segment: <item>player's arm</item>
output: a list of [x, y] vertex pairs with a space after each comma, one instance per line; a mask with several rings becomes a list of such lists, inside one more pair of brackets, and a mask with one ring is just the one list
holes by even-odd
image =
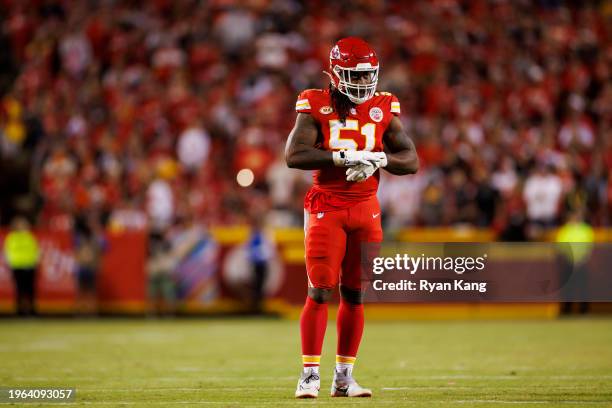
[[398, 117], [393, 117], [383, 136], [383, 141], [387, 158], [387, 164], [384, 168], [391, 173], [397, 175], [413, 174], [417, 172], [419, 167], [419, 162], [414, 143], [408, 135]]
[[333, 156], [332, 152], [320, 149], [315, 147], [319, 132], [317, 126], [315, 119], [309, 114], [303, 113], [298, 113], [294, 127], [290, 133], [285, 148], [285, 159], [288, 167], [306, 170], [318, 169], [334, 165]]

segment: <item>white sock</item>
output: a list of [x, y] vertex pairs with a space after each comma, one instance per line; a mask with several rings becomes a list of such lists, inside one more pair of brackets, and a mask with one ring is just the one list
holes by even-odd
[[341, 373], [345, 371], [346, 369], [346, 375], [350, 377], [352, 374], [353, 367], [356, 360], [356, 357], [348, 356], [336, 355], [336, 371]]
[[340, 372], [344, 372], [345, 369], [346, 371], [346, 375], [350, 377], [352, 374], [352, 372], [354, 364], [350, 363], [336, 363], [336, 371]]
[[315, 372], [313, 373], [319, 374], [319, 366], [311, 366], [307, 367], [303, 367], [303, 371], [304, 373], [309, 372], [311, 369]]

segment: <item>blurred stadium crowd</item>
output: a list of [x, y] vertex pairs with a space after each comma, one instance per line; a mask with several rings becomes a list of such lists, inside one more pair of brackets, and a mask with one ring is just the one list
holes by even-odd
[[[382, 60], [379, 89], [395, 93], [402, 104], [402, 118], [417, 146], [422, 166], [417, 177], [385, 176], [380, 194], [386, 227], [470, 224], [495, 228], [505, 239], [521, 239], [525, 225], [556, 226], [573, 210], [583, 210], [592, 225], [612, 225], [612, 12], [612, 3], [603, 1], [438, 0], [428, 1], [297, 1], [293, 0], [121, 1], [0, 0], [0, 158], [2, 192], [0, 222], [6, 224], [15, 212], [36, 213], [38, 226], [68, 229], [80, 219], [90, 224], [140, 228], [148, 222], [159, 232], [177, 222], [197, 219], [209, 225], [242, 223], [266, 213], [274, 225], [301, 225], [303, 195], [310, 182], [308, 173], [287, 169], [283, 157], [284, 142], [294, 122], [294, 99], [303, 88], [328, 86], [324, 74], [330, 47], [340, 36], [360, 35], [373, 44]], [[255, 181], [242, 188], [235, 177], [240, 169], [251, 169]]]

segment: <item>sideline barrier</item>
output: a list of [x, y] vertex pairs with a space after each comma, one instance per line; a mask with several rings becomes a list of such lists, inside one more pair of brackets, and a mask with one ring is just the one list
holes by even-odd
[[[214, 227], [209, 232], [219, 249], [210, 256], [217, 266], [213, 271], [207, 271], [207, 281], [188, 279], [179, 311], [185, 313], [231, 313], [245, 310], [245, 299], [249, 289], [250, 270], [242, 246], [249, 237], [249, 228], [245, 226]], [[142, 314], [148, 311], [147, 278], [145, 270], [147, 238], [145, 232], [109, 232], [107, 250], [104, 255], [98, 282], [99, 307], [102, 312], [126, 314]], [[388, 304], [367, 305], [368, 319], [451, 319], [552, 318], [558, 315], [558, 303], [496, 304], [474, 304], [470, 303], [440, 304]], [[268, 300], [265, 305], [266, 310], [291, 318], [298, 317], [305, 296], [306, 282], [304, 263], [303, 231], [300, 227], [274, 230], [270, 235], [276, 243], [277, 259], [271, 270], [271, 275], [267, 285]], [[43, 243], [43, 261], [37, 285], [39, 309], [41, 313], [69, 313], [74, 310], [76, 297], [75, 266], [71, 236], [67, 233], [48, 233], [36, 232]], [[487, 229], [463, 228], [429, 228], [401, 230], [393, 238], [406, 242], [490, 242], [495, 240], [494, 232]], [[0, 313], [11, 313], [14, 309], [14, 297], [10, 273], [0, 256]], [[612, 229], [596, 230], [596, 241], [612, 243]], [[185, 262], [199, 261], [203, 250], [196, 254], [195, 250], [187, 255]], [[5, 234], [0, 232], [0, 246]]]

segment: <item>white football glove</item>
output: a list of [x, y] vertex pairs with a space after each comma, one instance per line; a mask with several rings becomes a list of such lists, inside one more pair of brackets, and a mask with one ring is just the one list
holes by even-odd
[[342, 150], [333, 152], [333, 160], [335, 165], [341, 167], [350, 167], [359, 164], [365, 164], [366, 161], [369, 161], [378, 168], [387, 166], [387, 158], [385, 152], [355, 151], [357, 150]]
[[369, 161], [377, 168], [386, 167], [388, 163], [387, 157], [385, 153], [383, 152], [366, 152], [365, 159]]
[[333, 160], [335, 165], [341, 167], [348, 167], [356, 165], [359, 163], [365, 163], [365, 154], [370, 152], [363, 151], [349, 150], [343, 150], [339, 151], [333, 151]]
[[385, 152], [364, 152], [363, 156], [364, 160], [353, 166], [349, 167], [346, 172], [347, 177], [347, 181], [354, 181], [361, 182], [372, 176], [377, 169], [381, 167], [385, 167], [387, 164], [387, 158]]
[[362, 182], [374, 174], [377, 169], [371, 162], [367, 161], [365, 163], [361, 163], [354, 166], [348, 168], [346, 172], [347, 177], [346, 178], [347, 181], [358, 182]]

